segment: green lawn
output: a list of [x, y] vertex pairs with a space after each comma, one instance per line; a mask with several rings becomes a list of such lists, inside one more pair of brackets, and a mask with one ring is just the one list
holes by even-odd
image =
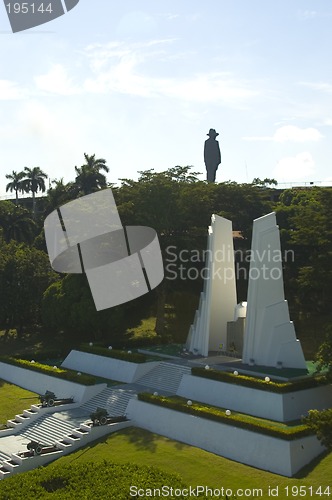
[[[186, 445], [146, 431], [135, 428], [128, 428], [101, 440], [94, 445], [90, 445], [66, 457], [61, 458], [58, 462], [49, 466], [52, 467], [61, 466], [61, 463], [70, 463], [109, 460], [113, 462], [122, 464], [128, 462], [140, 465], [156, 466], [168, 472], [178, 473], [187, 485], [208, 485], [212, 487], [243, 488], [261, 488], [268, 493], [268, 487], [279, 487], [279, 491], [286, 486], [311, 486], [315, 487], [331, 485], [331, 495], [332, 493], [331, 473], [332, 469], [332, 454], [326, 455], [315, 463], [315, 467], [308, 467], [295, 478], [287, 478], [247, 466], [218, 456], [200, 449]], [[319, 498], [315, 496], [309, 496], [301, 498]], [[279, 498], [287, 498], [283, 496], [279, 492]], [[260, 498], [252, 495], [250, 498]], [[267, 494], [262, 498], [267, 498]]]
[[6, 427], [6, 423], [8, 419], [14, 418], [16, 414], [22, 413], [24, 409], [30, 408], [31, 404], [37, 403], [39, 402], [38, 397], [36, 394], [1, 380], [0, 381], [0, 429]]

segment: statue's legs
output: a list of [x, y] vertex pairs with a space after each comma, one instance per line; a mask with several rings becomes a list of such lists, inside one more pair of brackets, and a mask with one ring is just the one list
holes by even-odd
[[207, 175], [207, 181], [210, 182], [215, 182], [216, 174], [216, 173], [218, 166], [214, 165], [213, 166], [209, 165], [207, 167], [206, 165]]

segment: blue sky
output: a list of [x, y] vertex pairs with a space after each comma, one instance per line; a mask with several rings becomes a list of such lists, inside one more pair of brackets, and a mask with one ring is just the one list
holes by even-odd
[[332, 3], [328, 0], [280, 0], [276, 2], [260, 0], [163, 1], [149, 0], [115, 2], [108, 0], [82, 0], [67, 14], [43, 26], [15, 34], [11, 33], [5, 7], [0, 4], [0, 196], [5, 195], [5, 173], [39, 165], [52, 179], [75, 180], [74, 166], [83, 164], [83, 152], [105, 158], [110, 169], [108, 180], [117, 184], [121, 178], [137, 178], [137, 171], [154, 168], [157, 172], [178, 165], [192, 165], [204, 180], [203, 143], [211, 126], [219, 132], [222, 162], [217, 174], [217, 181], [251, 182], [254, 177], [275, 177], [279, 183], [318, 181], [332, 185], [332, 69], [331, 58], [332, 36]]

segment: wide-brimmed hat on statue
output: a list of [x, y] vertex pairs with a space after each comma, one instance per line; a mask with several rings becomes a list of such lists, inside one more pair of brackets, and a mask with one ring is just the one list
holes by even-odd
[[216, 132], [216, 130], [211, 128], [208, 133], [207, 135], [211, 137], [212, 135], [212, 137], [216, 137], [220, 134]]

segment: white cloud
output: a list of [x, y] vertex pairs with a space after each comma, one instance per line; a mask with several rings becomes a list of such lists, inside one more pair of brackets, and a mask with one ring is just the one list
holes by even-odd
[[20, 88], [19, 88], [17, 83], [7, 80], [0, 80], [0, 100], [15, 100], [24, 98], [24, 91]]
[[307, 128], [301, 128], [296, 126], [290, 125], [286, 125], [278, 128], [275, 132], [273, 136], [255, 136], [243, 137], [244, 140], [249, 141], [271, 141], [280, 143], [289, 142], [314, 142], [318, 141], [324, 137], [317, 129], [311, 127]]
[[316, 129], [311, 127], [309, 128], [300, 128], [296, 126], [290, 125], [289, 125], [278, 128], [276, 131], [273, 138], [275, 142], [288, 142], [286, 141], [299, 142], [318, 141], [324, 136]]
[[310, 152], [303, 152], [293, 156], [285, 157], [278, 161], [273, 173], [273, 177], [277, 178], [277, 180], [284, 181], [299, 181], [305, 178], [310, 176], [315, 173], [315, 163], [312, 156]]
[[238, 107], [246, 100], [256, 96], [258, 92], [249, 88], [245, 83], [238, 82], [221, 74], [206, 74], [198, 75], [185, 79], [168, 78], [148, 77], [140, 74], [136, 71], [137, 65], [137, 59], [132, 54], [121, 57], [121, 62], [108, 71], [99, 74], [97, 78], [87, 79], [84, 84], [85, 90], [94, 93], [99, 93], [116, 92], [147, 97], [158, 96], [177, 98], [185, 101], [200, 102], [213, 102], [223, 104], [232, 104]]
[[300, 85], [310, 88], [314, 90], [330, 93], [332, 93], [332, 84], [327, 82], [299, 82]]
[[301, 10], [299, 11], [298, 12], [298, 17], [301, 19], [305, 19], [305, 20], [309, 19], [313, 19], [313, 18], [317, 17], [318, 13], [317, 11], [311, 10]]
[[115, 43], [88, 47], [85, 52], [90, 61], [90, 67], [94, 75], [84, 81], [84, 90], [93, 93], [102, 93], [115, 92], [148, 97], [157, 96], [176, 98], [186, 101], [197, 102], [212, 102], [224, 104], [230, 104], [237, 107], [243, 106], [243, 102], [259, 94], [258, 90], [252, 88], [248, 83], [237, 80], [229, 73], [210, 73], [189, 75], [185, 78], [178, 78], [172, 75], [164, 77], [145, 75], [141, 67], [150, 60], [160, 56], [160, 52], [150, 51], [157, 45], [171, 44], [175, 40], [166, 40], [154, 40], [147, 43], [126, 45], [122, 43]]
[[72, 95], [78, 93], [79, 89], [72, 84], [72, 81], [67, 74], [66, 69], [60, 64], [54, 64], [51, 68], [49, 72], [43, 75], [35, 76], [34, 80], [38, 89], [44, 91], [55, 94], [60, 95]]
[[168, 20], [172, 20], [177, 19], [181, 16], [178, 14], [168, 14], [167, 16], [166, 14], [166, 19]]

